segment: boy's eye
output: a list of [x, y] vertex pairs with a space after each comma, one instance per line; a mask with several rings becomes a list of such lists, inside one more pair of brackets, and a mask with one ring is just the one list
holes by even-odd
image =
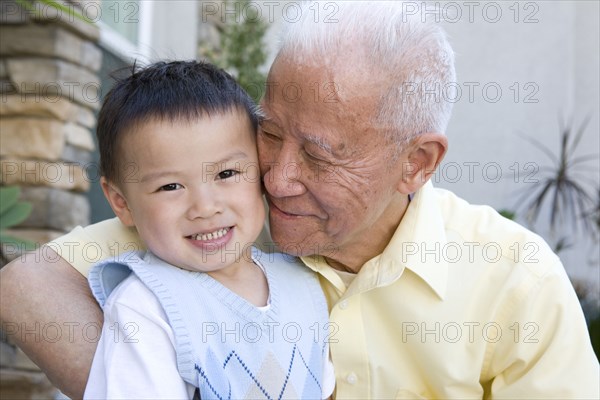
[[232, 177], [236, 175], [238, 172], [234, 170], [224, 170], [218, 174], [218, 177], [223, 180], [223, 179], [227, 179]]
[[177, 190], [183, 188], [183, 186], [177, 183], [169, 183], [171, 184], [164, 185], [159, 188], [159, 191], [172, 191]]

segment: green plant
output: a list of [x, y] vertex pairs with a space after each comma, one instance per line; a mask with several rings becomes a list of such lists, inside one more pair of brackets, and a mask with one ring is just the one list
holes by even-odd
[[33, 206], [27, 202], [19, 202], [20, 192], [19, 186], [7, 186], [5, 187], [0, 187], [0, 242], [1, 246], [0, 255], [3, 263], [7, 262], [4, 252], [4, 245], [13, 245], [26, 250], [31, 250], [35, 247], [32, 242], [11, 236], [6, 233], [6, 229], [13, 227], [24, 221], [30, 214]]
[[516, 213], [514, 211], [506, 209], [500, 209], [502, 210], [498, 210], [498, 213], [504, 217], [510, 220], [512, 220], [514, 221], [516, 217]]
[[[542, 178], [535, 183], [533, 188], [528, 188], [522, 197], [518, 200], [518, 204], [525, 204], [527, 220], [532, 224], [537, 220], [544, 204], [548, 201], [550, 202], [550, 228], [553, 233], [558, 223], [568, 223], [577, 230], [581, 224], [584, 230], [589, 232], [592, 227], [590, 219], [585, 217], [586, 212], [593, 200], [587, 189], [582, 183], [589, 179], [583, 173], [585, 163], [598, 158], [598, 154], [592, 154], [576, 157], [574, 154], [589, 121], [588, 117], [577, 130], [568, 126], [560, 129], [560, 138], [559, 154], [555, 155], [546, 145], [534, 138], [525, 136], [526, 139], [544, 153], [551, 161], [553, 165], [539, 168]], [[561, 248], [566, 247], [563, 242]]]
[[57, 14], [62, 14], [63, 13], [66, 15], [75, 17], [87, 23], [94, 23], [88, 17], [76, 11], [75, 11], [74, 7], [65, 5], [55, 1], [49, 0], [17, 0], [15, 2], [21, 6], [29, 12], [37, 16], [45, 15], [44, 14], [37, 5], [36, 3], [47, 6], [56, 10]]
[[219, 24], [220, 30], [220, 49], [204, 49], [203, 55], [219, 66], [231, 72], [243, 88], [258, 102], [264, 93], [266, 76], [260, 70], [266, 60], [263, 39], [268, 26], [259, 15], [256, 7], [249, 7], [250, 2], [246, 0], [241, 1], [225, 1], [222, 6], [231, 9], [235, 8], [235, 17], [226, 19]]
[[600, 361], [600, 315], [598, 315], [589, 323], [588, 327], [592, 345], [597, 357]]

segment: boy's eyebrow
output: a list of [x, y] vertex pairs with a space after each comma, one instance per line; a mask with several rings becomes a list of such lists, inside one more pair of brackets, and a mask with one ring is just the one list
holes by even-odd
[[[179, 174], [179, 171], [170, 171], [166, 170], [168, 171], [163, 171], [151, 173], [145, 175], [141, 178], [140, 182], [142, 183], [155, 180], [167, 176], [174, 176]], [[242, 151], [238, 151], [224, 157], [224, 158], [218, 161], [214, 162], [207, 163], [207, 164], [216, 165], [222, 164], [236, 160], [240, 160], [249, 157], [246, 153]]]
[[244, 151], [238, 151], [231, 154], [216, 162], [210, 164], [215, 164], [224, 163], [245, 158], [249, 157], [248, 156]]
[[177, 172], [173, 171], [159, 171], [161, 172], [150, 173], [143, 176], [142, 177], [140, 181], [142, 183], [159, 179], [160, 178], [167, 176], [172, 176], [177, 174]]

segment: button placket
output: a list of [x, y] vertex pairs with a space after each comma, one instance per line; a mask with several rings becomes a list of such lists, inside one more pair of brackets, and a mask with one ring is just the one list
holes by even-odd
[[348, 383], [352, 385], [356, 384], [357, 380], [358, 380], [357, 375], [353, 372], [352, 372], [348, 374], [346, 378], [347, 383]]

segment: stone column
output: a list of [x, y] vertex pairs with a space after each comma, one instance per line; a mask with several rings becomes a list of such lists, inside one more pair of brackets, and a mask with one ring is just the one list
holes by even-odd
[[[57, 9], [41, 2], [31, 2], [35, 10], [26, 10], [14, 1], [1, 0], [0, 5], [0, 185], [20, 185], [23, 199], [33, 203], [33, 211], [29, 218], [9, 233], [32, 241], [40, 245], [77, 226], [89, 224], [89, 205], [85, 195], [90, 185], [90, 178], [97, 179], [97, 166], [90, 163], [94, 142], [92, 134], [96, 121], [94, 113], [100, 106], [100, 81], [98, 74], [101, 64], [101, 52], [97, 45], [100, 30], [94, 24], [83, 20], [66, 11]], [[51, 398], [54, 390], [40, 370], [11, 344], [3, 341], [0, 345], [0, 398]], [[22, 327], [2, 326], [5, 331], [16, 328], [30, 340], [52, 340], [44, 335], [56, 335], [56, 331], [42, 326]], [[78, 8], [83, 2], [64, 3], [68, 9], [93, 18], [89, 13], [95, 7]], [[16, 249], [5, 249], [6, 256], [18, 256]]]

